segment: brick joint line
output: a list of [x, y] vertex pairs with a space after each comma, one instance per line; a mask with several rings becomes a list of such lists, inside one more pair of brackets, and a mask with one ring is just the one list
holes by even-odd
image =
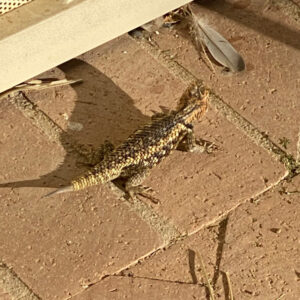
[[142, 261], [154, 255], [155, 253], [164, 248], [164, 246], [159, 246], [159, 247], [150, 251], [142, 256], [141, 256], [128, 264], [122, 267], [116, 271], [111, 273], [102, 274], [102, 275], [99, 279], [92, 282], [84, 289], [79, 291], [75, 294], [67, 298], [68, 299], [70, 299], [80, 294], [81, 294], [87, 289], [95, 285], [106, 278], [110, 276], [117, 276], [124, 271], [136, 265]]
[[137, 213], [141, 219], [145, 221], [148, 225], [158, 233], [162, 239], [163, 243], [162, 247], [169, 244], [173, 240], [177, 238], [181, 235], [180, 231], [170, 222], [166, 220], [163, 216], [159, 216], [150, 206], [146, 204], [142, 201], [135, 197], [135, 199], [131, 201], [125, 200], [125, 192], [119, 188], [114, 184], [114, 183], [110, 182], [106, 184], [114, 193], [117, 196], [124, 201], [124, 202], [129, 208]]
[[10, 97], [10, 102], [28, 119], [51, 141], [59, 144], [63, 144], [64, 147], [67, 152], [74, 152], [74, 150], [81, 155], [83, 155], [89, 151], [82, 145], [80, 145], [68, 135], [67, 135], [65, 131], [49, 117], [46, 113], [39, 109], [37, 105], [30, 101], [22, 92], [12, 94], [14, 95]]
[[11, 97], [10, 101], [15, 107], [19, 109], [26, 118], [30, 119], [33, 124], [37, 127], [48, 137], [50, 141], [58, 142], [63, 131], [58, 125], [43, 112], [33, 103], [22, 93], [18, 93]]

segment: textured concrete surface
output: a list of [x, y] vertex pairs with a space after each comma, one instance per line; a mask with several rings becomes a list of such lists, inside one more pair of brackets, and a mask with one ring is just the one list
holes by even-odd
[[[209, 299], [199, 252], [217, 299], [230, 299], [230, 286], [235, 299], [298, 299], [299, 291], [299, 198], [299, 160], [299, 112], [296, 94], [299, 53], [297, 45], [290, 37], [296, 29], [297, 20], [284, 0], [279, 7], [270, 0], [268, 6], [260, 5], [259, 1], [228, 1], [233, 7], [232, 12], [219, 1], [214, 1], [214, 9], [222, 9], [231, 16], [227, 21], [224, 16], [213, 26], [223, 26], [223, 33], [244, 56], [248, 69], [242, 74], [224, 76], [220, 66], [213, 63], [214, 73], [205, 58], [200, 59], [193, 46], [184, 23], [153, 33], [150, 43], [137, 42], [125, 35], [40, 75], [39, 78], [81, 78], [83, 83], [58, 88], [28, 92], [0, 100], [0, 166], [0, 299], [19, 299], [25, 295], [29, 299], [175, 299]], [[162, 204], [156, 205], [145, 200], [124, 201], [122, 192], [112, 184], [94, 187], [78, 192], [42, 199], [43, 195], [68, 182], [87, 168], [82, 146], [99, 147], [106, 138], [116, 144], [123, 141], [132, 131], [149, 120], [154, 110], [173, 109], [188, 83], [190, 71], [216, 92], [219, 103], [213, 98], [208, 112], [195, 127], [196, 136], [214, 143], [216, 149], [211, 153], [187, 153], [176, 151], [152, 172], [144, 184], [153, 188]], [[263, 17], [277, 23], [281, 32], [290, 34], [284, 40], [281, 35], [268, 31], [268, 21], [262, 31], [252, 22]], [[244, 20], [245, 10], [251, 10], [254, 15], [243, 26], [236, 16]], [[217, 18], [211, 9], [203, 9], [207, 18]], [[290, 141], [284, 149], [283, 136]], [[270, 81], [261, 79], [270, 72]], [[287, 62], [290, 57], [295, 63]]]

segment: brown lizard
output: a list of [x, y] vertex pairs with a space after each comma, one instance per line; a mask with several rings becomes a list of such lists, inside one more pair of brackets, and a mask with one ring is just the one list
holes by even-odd
[[145, 188], [140, 185], [152, 168], [158, 164], [175, 149], [178, 149], [191, 152], [200, 148], [198, 141], [195, 139], [192, 122], [200, 119], [207, 110], [208, 93], [206, 90], [203, 96], [201, 94], [197, 84], [193, 84], [183, 95], [176, 110], [169, 113], [159, 113], [154, 115], [150, 123], [135, 131], [128, 139], [115, 149], [112, 144], [107, 143], [101, 148], [98, 162], [91, 169], [81, 176], [71, 181], [70, 185], [59, 189], [46, 195], [45, 197], [56, 194], [72, 191], [80, 190], [90, 186], [108, 182], [118, 178], [126, 178], [125, 189], [131, 197], [137, 194], [148, 198], [157, 203], [155, 198], [144, 192]]

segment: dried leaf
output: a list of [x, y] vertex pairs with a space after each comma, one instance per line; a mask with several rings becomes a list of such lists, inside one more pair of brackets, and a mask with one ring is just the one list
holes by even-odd
[[9, 95], [13, 95], [13, 94], [21, 91], [34, 90], [40, 90], [48, 88], [57, 87], [66, 85], [70, 85], [75, 83], [82, 82], [82, 79], [69, 80], [65, 79], [59, 80], [42, 80], [36, 79], [18, 85], [2, 93], [0, 93], [0, 99], [7, 97]]
[[245, 64], [243, 59], [241, 56], [227, 40], [219, 33], [211, 27], [209, 26], [198, 16], [191, 10], [191, 14], [192, 18], [193, 28], [195, 32], [195, 38], [200, 47], [202, 42], [207, 48], [216, 61], [222, 65], [228, 68], [233, 72], [239, 72], [245, 70]]

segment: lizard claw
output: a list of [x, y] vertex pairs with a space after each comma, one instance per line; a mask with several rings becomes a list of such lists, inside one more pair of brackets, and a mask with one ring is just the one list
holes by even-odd
[[198, 153], [206, 153], [210, 154], [214, 151], [218, 149], [218, 147], [212, 142], [207, 141], [202, 139], [198, 139], [196, 140], [196, 144], [191, 150], [191, 152]]
[[134, 196], [138, 196], [138, 195], [143, 197], [144, 198], [148, 199], [155, 204], [159, 204], [160, 202], [160, 200], [150, 194], [154, 194], [155, 193], [153, 189], [149, 187], [145, 186], [142, 186], [138, 185], [140, 186], [131, 187], [128, 191], [129, 195], [132, 200], [134, 199]]
[[155, 192], [151, 187], [145, 186], [141, 186], [141, 190], [142, 189], [146, 192], [147, 192], [155, 194]]

